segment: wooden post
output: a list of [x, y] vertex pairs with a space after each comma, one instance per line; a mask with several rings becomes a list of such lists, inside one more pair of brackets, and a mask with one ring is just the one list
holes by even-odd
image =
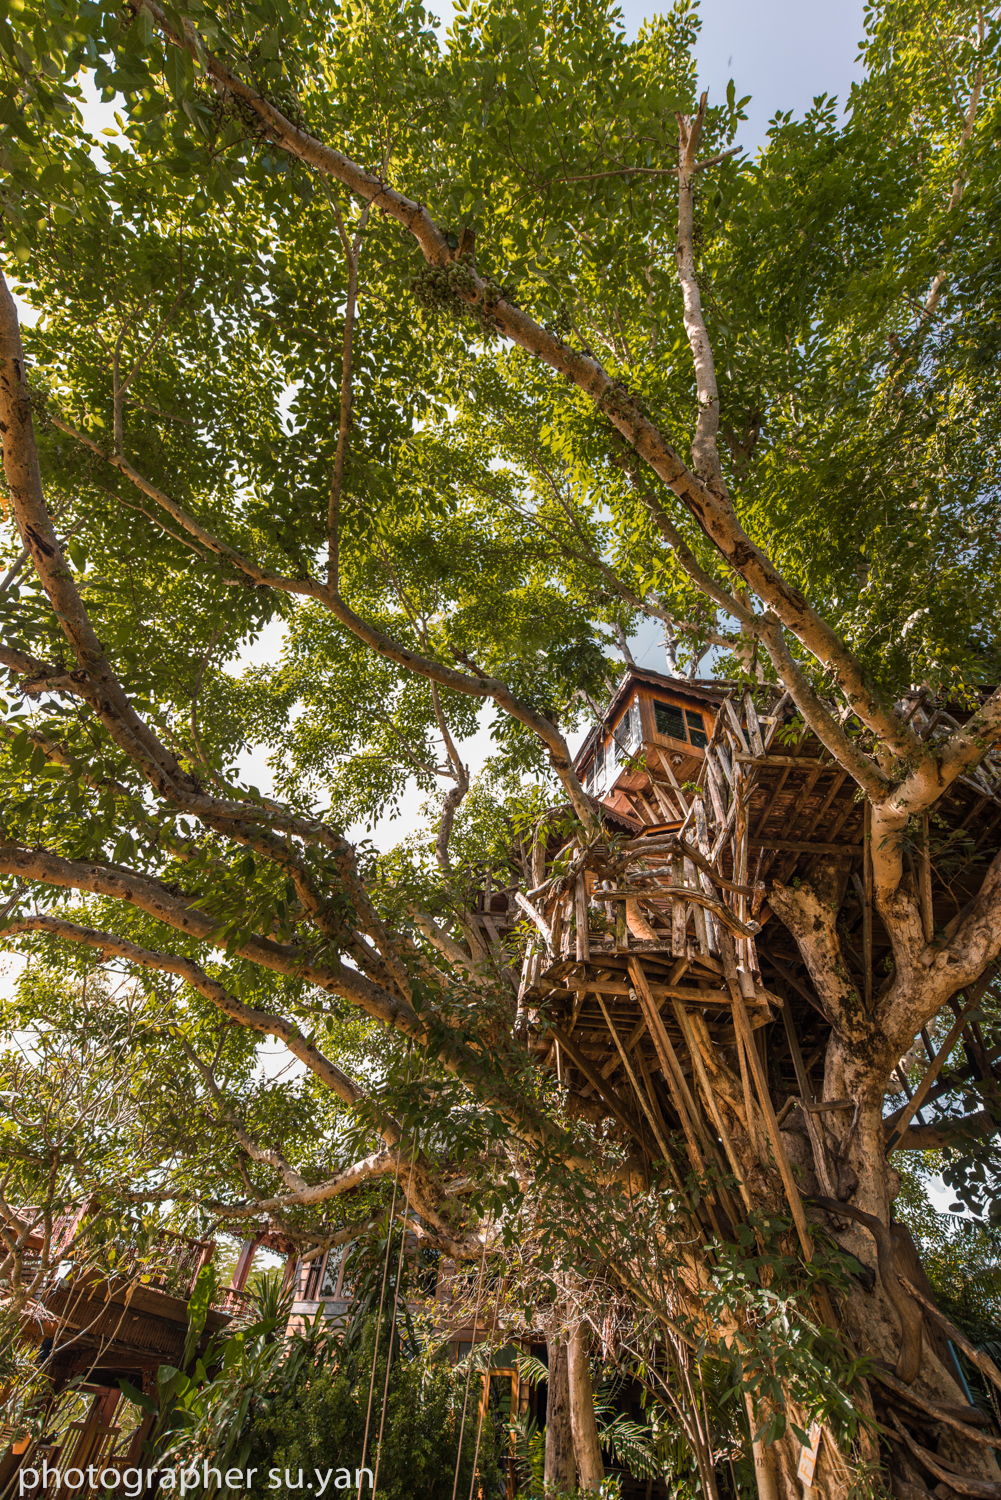
[[567, 1341], [554, 1336], [548, 1340], [547, 1416], [546, 1423], [544, 1480], [547, 1492], [572, 1491], [576, 1484], [576, 1466], [571, 1421]]
[[932, 891], [932, 874], [930, 852], [930, 821], [929, 816], [926, 812], [921, 819], [922, 846], [919, 863], [919, 894], [923, 931], [925, 942], [930, 944], [934, 937], [934, 925]]
[[872, 813], [871, 804], [866, 800], [864, 812], [864, 846], [863, 865], [864, 875], [863, 926], [863, 957], [866, 1016], [871, 1020], [873, 996], [873, 931], [872, 912], [873, 896], [872, 833]]
[[588, 909], [586, 875], [582, 870], [577, 877], [575, 889], [576, 949], [576, 960], [586, 962], [590, 960], [590, 949], [588, 925]]
[[582, 1323], [577, 1323], [571, 1331], [567, 1346], [569, 1402], [574, 1455], [579, 1487], [587, 1493], [596, 1493], [601, 1489], [605, 1476], [595, 1415], [587, 1344]]
[[805, 1259], [812, 1262], [813, 1245], [802, 1202], [782, 1140], [764, 1075], [754, 1044], [754, 1038], [737, 977], [731, 936], [728, 932], [720, 931], [720, 951], [732, 1001], [731, 1008], [738, 1037], [743, 1041], [749, 1064], [753, 1074], [760, 1105], [776, 1161], [783, 1183]]

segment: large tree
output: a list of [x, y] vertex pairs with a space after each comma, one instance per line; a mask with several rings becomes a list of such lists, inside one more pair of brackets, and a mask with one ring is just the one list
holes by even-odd
[[[605, 837], [566, 744], [617, 670], [614, 650], [646, 615], [662, 623], [675, 660], [693, 670], [712, 648], [722, 673], [776, 684], [867, 806], [874, 904], [893, 958], [868, 997], [841, 952], [839, 865], [768, 899], [794, 935], [830, 1029], [823, 1094], [854, 1107], [831, 1118], [837, 1156], [858, 1180], [845, 1245], [873, 1265], [872, 1227], [889, 1225], [895, 1178], [884, 1151], [883, 1096], [898, 1060], [947, 1003], [983, 984], [1001, 950], [1001, 860], [972, 866], [977, 889], [945, 930], [930, 926], [915, 862], [952, 790], [1001, 740], [997, 666], [998, 22], [976, 5], [887, 3], [869, 13], [865, 80], [845, 117], [824, 97], [802, 122], [781, 115], [756, 161], [739, 154], [740, 102], [695, 95], [696, 15], [685, 0], [629, 41], [613, 11], [575, 5], [460, 10], [443, 44], [419, 6], [85, 5], [24, 4], [0, 24], [4, 76], [0, 408], [10, 523], [1, 658], [12, 686], [0, 753], [7, 785], [0, 840], [9, 941], [118, 961], [150, 988], [159, 1069], [172, 1065], [198, 1110], [156, 1111], [157, 1154], [142, 1179], [103, 1181], [108, 1193], [195, 1205], [233, 1225], [270, 1215], [315, 1246], [371, 1216], [345, 1202], [396, 1174], [427, 1231], [452, 1255], [479, 1255], [478, 1227], [523, 1210], [539, 1228], [544, 1263], [579, 1310], [580, 1203], [615, 1205], [590, 1251], [617, 1288], [668, 1327], [676, 1199], [659, 1194], [645, 1286], [624, 1226], [649, 1184], [647, 1161], [564, 1115], [561, 1093], [528, 1067], [504, 953], [485, 944], [467, 909], [485, 878], [530, 882], [532, 831], [548, 805], [564, 807], [568, 840]], [[381, 858], [343, 830], [392, 806], [410, 777], [441, 803], [430, 845]], [[843, 1300], [845, 1346], [896, 1359], [910, 1312], [887, 1290]], [[259, 1091], [247, 1060], [261, 1035], [276, 1035], [308, 1070], [307, 1092]], [[762, 1494], [793, 1493], [796, 1444], [755, 1446]], [[225, 664], [273, 622], [285, 626], [279, 661], [239, 678]], [[249, 740], [272, 748], [277, 796], [240, 785], [234, 763]], [[474, 787], [458, 747], [487, 709], [498, 750]], [[78, 113], [82, 72], [120, 113], [95, 143]], [[959, 1401], [958, 1388], [926, 1340], [920, 1399]], [[961, 1462], [994, 1484], [989, 1447], [952, 1437]], [[11, 286], [41, 314], [30, 334], [20, 331]], [[583, 1431], [577, 1465], [592, 1484], [601, 1459]], [[768, 1387], [747, 1380], [754, 1427], [769, 1411]], [[483, 1198], [454, 1190], [474, 1157]], [[954, 713], [913, 719], [913, 693]], [[723, 1344], [751, 1335], [716, 1309]], [[834, 1494], [842, 1471], [822, 1464], [818, 1483]], [[919, 1487], [905, 1453], [896, 1482]]]

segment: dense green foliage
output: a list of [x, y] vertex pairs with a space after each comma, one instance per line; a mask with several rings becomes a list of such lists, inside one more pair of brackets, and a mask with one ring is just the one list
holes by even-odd
[[[648, 417], [688, 463], [700, 411], [678, 277], [678, 117], [695, 111], [697, 9], [680, 0], [631, 39], [608, 4], [470, 0], [445, 36], [412, 0], [312, 4], [13, 0], [0, 14], [0, 253], [8, 280], [39, 316], [24, 333], [44, 495], [72, 586], [124, 695], [178, 769], [159, 781], [105, 706], [77, 694], [69, 619], [13, 522], [0, 532], [0, 634], [10, 662], [29, 652], [42, 668], [12, 667], [0, 717], [0, 773], [1, 919], [31, 966], [2, 1020], [31, 1044], [3, 1055], [4, 1081], [26, 1101], [0, 1137], [9, 1196], [58, 1207], [94, 1191], [109, 1215], [128, 1206], [188, 1229], [268, 1221], [313, 1246], [347, 1225], [370, 1235], [395, 1194], [383, 1157], [405, 1139], [442, 1243], [460, 1242], [484, 1214], [525, 1254], [518, 1287], [547, 1300], [561, 1256], [590, 1277], [589, 1243], [633, 1226], [646, 1206], [575, 1171], [582, 1160], [614, 1169], [625, 1152], [609, 1130], [563, 1114], [559, 1086], [528, 1059], [504, 952], [479, 956], [462, 921], [472, 892], [530, 876], [532, 839], [547, 810], [571, 833], [555, 740], [586, 728], [621, 667], [617, 646], [644, 617], [663, 623], [693, 668], [711, 645], [720, 675], [776, 671], [713, 595], [747, 600], [744, 576], [614, 422], [627, 407]], [[739, 522], [855, 653], [877, 704], [916, 684], [961, 704], [1000, 675], [998, 265], [1000, 99], [998, 22], [964, 0], [886, 0], [867, 11], [866, 76], [842, 111], [824, 96], [802, 121], [779, 115], [758, 158], [740, 153], [740, 88], [709, 102], [694, 200], [696, 270], [718, 374], [722, 468]], [[270, 1414], [243, 1405], [237, 1431], [284, 1467], [327, 1465], [358, 1444], [361, 1389], [332, 1343], [282, 1372]], [[822, 1335], [784, 1286], [760, 1302], [751, 1254], [720, 1262], [727, 1297], [763, 1329], [761, 1377], [852, 1428]], [[388, 1414], [386, 1493], [439, 1494], [455, 1411], [449, 1375], [401, 1358]], [[397, 218], [276, 141], [252, 106], [261, 97], [432, 214], [454, 256], [431, 265]], [[578, 362], [598, 359], [614, 385], [600, 397], [496, 332], [500, 301]], [[347, 851], [339, 836], [394, 809], [412, 782], [430, 799], [426, 825], [403, 849]], [[994, 1182], [993, 1142], [948, 1164], [957, 1195], [982, 1210]], [[379, 1171], [315, 1204], [297, 1192], [380, 1152]], [[792, 630], [787, 645], [807, 685], [836, 695], [842, 686]], [[270, 1033], [306, 1060], [306, 1072], [269, 1079], [257, 1048]], [[460, 747], [488, 717], [493, 755], [468, 794]], [[90, 138], [79, 105], [95, 93], [118, 110], [116, 127]], [[280, 806], [240, 773], [251, 746], [268, 756]], [[688, 1207], [680, 1190], [651, 1209], [650, 1241]], [[77, 923], [72, 950], [38, 928], [56, 915]], [[241, 672], [238, 659], [268, 631], [265, 664]], [[264, 1333], [248, 1381], [274, 1377]], [[677, 1289], [653, 1255], [662, 1312]], [[486, 280], [476, 308], [462, 299], [475, 271]], [[529, 1246], [514, 1229], [519, 1211], [535, 1214]], [[219, 84], [216, 64], [243, 80], [244, 96]], [[98, 981], [93, 970], [115, 960], [123, 981]], [[955, 837], [935, 855], [967, 858]]]

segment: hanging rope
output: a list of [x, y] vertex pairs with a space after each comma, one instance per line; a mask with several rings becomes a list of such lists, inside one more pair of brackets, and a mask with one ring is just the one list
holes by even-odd
[[497, 1294], [495, 1298], [494, 1313], [487, 1344], [487, 1364], [484, 1379], [484, 1392], [481, 1404], [475, 1444], [469, 1494], [468, 1500], [473, 1500], [473, 1496], [476, 1477], [476, 1469], [484, 1419], [489, 1402], [490, 1380], [490, 1362], [492, 1355], [492, 1346], [498, 1320], [501, 1285], [498, 1281]]
[[473, 1322], [473, 1338], [467, 1371], [458, 1443], [452, 1496], [452, 1500], [456, 1500], [461, 1460], [462, 1447], [472, 1367], [475, 1351], [475, 1338], [481, 1304], [486, 1248], [486, 1237], [484, 1233], [484, 1237], [478, 1276], [478, 1287]]
[[394, 1177], [390, 1214], [387, 1229], [387, 1242], [374, 1343], [361, 1462], [358, 1472], [358, 1495], [360, 1500], [370, 1427], [370, 1422], [376, 1367], [387, 1278], [392, 1235], [392, 1230], [399, 1178], [399, 1162]]
[[[402, 1276], [407, 1216], [414, 1172], [417, 1143], [417, 1134], [415, 1130], [411, 1155], [408, 1182], [405, 1192], [405, 1203], [401, 1223], [400, 1259], [397, 1271], [389, 1345], [387, 1353], [387, 1363], [377, 1444], [377, 1448], [371, 1500], [376, 1500], [385, 1420], [393, 1349], [393, 1333], [395, 1329], [398, 1312], [400, 1287]], [[424, 1076], [424, 1063], [422, 1063], [421, 1082]]]

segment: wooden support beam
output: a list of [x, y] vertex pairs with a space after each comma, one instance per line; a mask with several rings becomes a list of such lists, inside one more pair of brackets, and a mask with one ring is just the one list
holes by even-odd
[[840, 770], [838, 762], [811, 756], [790, 756], [767, 753], [760, 755], [738, 751], [732, 757], [736, 761], [766, 768], [770, 766], [781, 767], [826, 770]]
[[576, 957], [578, 961], [590, 961], [590, 947], [588, 927], [588, 909], [586, 877], [582, 870], [578, 875], [575, 883], [574, 900], [576, 936]]
[[601, 1010], [626, 1072], [640, 1105], [649, 1122], [661, 1153], [662, 1159], [666, 1162], [670, 1160], [669, 1147], [649, 1102], [632, 1066], [629, 1055], [620, 1038], [611, 1016], [599, 994], [598, 999]]
[[819, 843], [803, 841], [777, 840], [767, 840], [752, 838], [749, 842], [749, 848], [782, 853], [799, 853], [813, 855], [835, 855], [849, 853], [855, 856], [862, 854], [861, 846], [854, 844]]
[[744, 692], [743, 699], [745, 718], [750, 746], [754, 758], [761, 759], [766, 753], [761, 734], [759, 722], [752, 695], [749, 690]]
[[782, 1141], [767, 1085], [755, 1046], [752, 1031], [738, 981], [731, 937], [724, 932], [721, 936], [721, 955], [733, 1002], [732, 1007], [736, 1030], [742, 1041], [754, 1079], [760, 1107], [763, 1115], [775, 1158], [783, 1183], [805, 1259], [812, 1262], [813, 1245], [800, 1194], [793, 1177], [791, 1166]]
[[640, 1130], [623, 1103], [594, 1066], [584, 1055], [571, 1039], [557, 1025], [551, 1025], [550, 1029], [555, 1039], [566, 1054], [608, 1106], [610, 1112], [617, 1121], [638, 1140], [645, 1150], [648, 1148]]
[[967, 1024], [967, 1017], [977, 1006], [984, 992], [998, 970], [999, 964], [995, 961], [967, 993], [967, 1003], [961, 1010], [931, 1065], [926, 1072], [908, 1105], [894, 1120], [886, 1148], [888, 1154], [896, 1149], [916, 1112], [920, 1108], [937, 1076]]

